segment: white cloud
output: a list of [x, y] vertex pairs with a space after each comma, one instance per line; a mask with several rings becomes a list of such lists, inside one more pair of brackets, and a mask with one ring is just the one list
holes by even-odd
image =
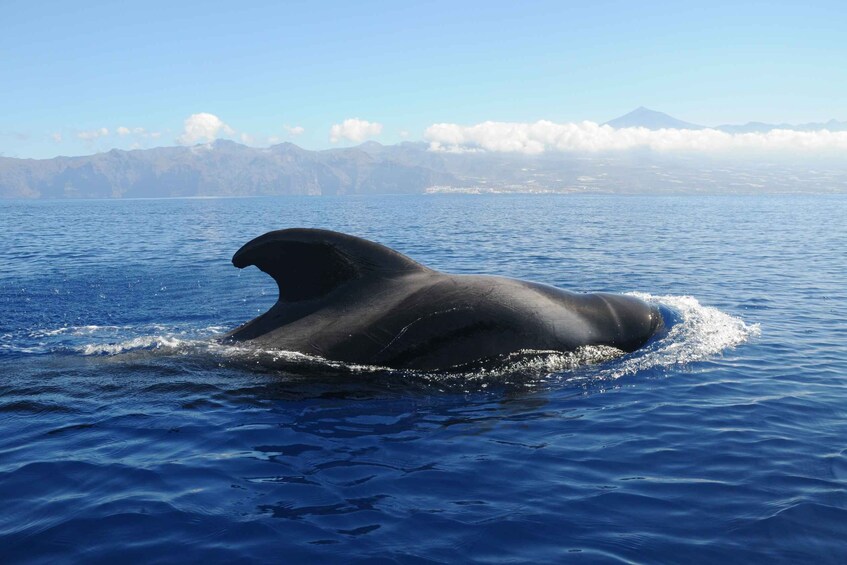
[[62, 134], [59, 132], [54, 132], [51, 136], [53, 140], [57, 143], [58, 143], [62, 142], [63, 138]]
[[254, 144], [255, 140], [256, 139], [252, 136], [246, 133], [241, 133], [239, 137], [241, 142], [246, 145], [250, 145]]
[[211, 141], [215, 139], [222, 133], [228, 135], [232, 135], [235, 133], [233, 129], [225, 123], [218, 117], [209, 113], [198, 113], [192, 115], [185, 119], [183, 133], [177, 138], [177, 142], [184, 145], [188, 145], [204, 141]]
[[82, 131], [77, 133], [77, 138], [87, 141], [91, 141], [97, 139], [101, 137], [105, 137], [109, 135], [109, 130], [104, 127], [98, 129]]
[[129, 128], [121, 126], [116, 129], [116, 133], [120, 136], [126, 136], [132, 134], [139, 136], [147, 136], [145, 128], [141, 127]]
[[335, 124], [331, 127], [330, 134], [330, 142], [335, 143], [345, 139], [355, 142], [361, 142], [368, 138], [377, 136], [382, 132], [383, 125], [375, 122], [370, 122], [356, 118], [345, 119], [341, 124]]
[[301, 126], [291, 126], [287, 124], [283, 126], [290, 136], [295, 137], [300, 135], [304, 133], [305, 129]]
[[847, 132], [774, 130], [764, 133], [731, 134], [713, 129], [693, 130], [671, 129], [649, 130], [645, 128], [616, 128], [587, 121], [576, 123], [558, 123], [542, 120], [532, 123], [485, 122], [469, 126], [447, 123], [434, 124], [427, 128], [424, 135], [432, 150], [457, 152], [478, 150], [535, 154], [550, 151], [592, 152], [644, 148], [665, 152], [678, 151], [711, 152], [797, 150], [847, 150]]

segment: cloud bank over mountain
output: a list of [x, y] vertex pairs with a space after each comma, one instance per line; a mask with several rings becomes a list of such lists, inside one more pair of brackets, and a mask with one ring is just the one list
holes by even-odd
[[424, 136], [433, 151], [457, 152], [478, 151], [507, 152], [533, 155], [548, 152], [597, 152], [648, 149], [660, 152], [751, 153], [774, 152], [837, 152], [847, 150], [847, 131], [801, 131], [786, 129], [775, 129], [765, 132], [731, 133], [712, 128], [694, 129], [631, 127], [618, 128], [589, 121], [574, 123], [555, 123], [544, 119], [531, 123], [488, 121], [468, 126], [450, 123], [434, 124], [426, 129]]

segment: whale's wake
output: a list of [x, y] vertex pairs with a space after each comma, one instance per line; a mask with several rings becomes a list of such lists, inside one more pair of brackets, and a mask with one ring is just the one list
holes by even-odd
[[708, 359], [741, 344], [760, 333], [759, 326], [700, 303], [692, 296], [657, 296], [637, 294], [639, 298], [660, 308], [666, 323], [665, 331], [639, 350], [628, 354], [614, 348], [602, 346], [586, 346], [569, 353], [525, 350], [444, 371], [428, 371], [398, 370], [375, 366], [350, 364], [295, 352], [265, 349], [248, 344], [230, 344], [217, 341], [224, 327], [179, 328], [156, 325], [138, 326], [78, 326], [30, 331], [26, 344], [19, 341], [18, 353], [61, 353], [128, 363], [144, 360], [168, 358], [186, 358], [194, 362], [209, 362], [253, 370], [301, 375], [347, 375], [378, 374], [395, 378], [407, 377], [432, 382], [457, 381], [498, 382], [523, 378], [530, 381], [559, 380], [612, 380], [625, 376], [652, 371], [661, 373], [669, 368]]

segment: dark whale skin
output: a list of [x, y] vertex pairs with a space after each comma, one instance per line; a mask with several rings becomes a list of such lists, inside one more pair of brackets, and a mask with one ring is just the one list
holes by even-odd
[[336, 361], [396, 368], [431, 370], [445, 369], [522, 350], [551, 350], [569, 352], [586, 345], [606, 345], [628, 352], [639, 349], [664, 326], [659, 310], [636, 297], [603, 293], [589, 294], [575, 293], [546, 285], [498, 276], [475, 275], [451, 275], [432, 270], [387, 247], [357, 237], [325, 230], [295, 228], [266, 233], [245, 244], [233, 257], [233, 264], [240, 269], [254, 264], [277, 280], [280, 298], [269, 311], [226, 334], [224, 341], [248, 341], [264, 348], [294, 351]]

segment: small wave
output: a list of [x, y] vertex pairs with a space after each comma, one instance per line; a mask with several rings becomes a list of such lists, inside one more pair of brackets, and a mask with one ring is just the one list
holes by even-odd
[[196, 328], [159, 324], [123, 325], [73, 325], [50, 328], [36, 328], [13, 333], [0, 334], [0, 352], [22, 355], [81, 354], [86, 356], [97, 355], [114, 355], [133, 350], [156, 349], [166, 350], [178, 348], [183, 344], [198, 340], [204, 340], [224, 332], [226, 328], [222, 326], [210, 326], [203, 328]]
[[135, 333], [143, 333], [134, 337], [115, 342], [101, 343], [89, 343], [74, 347], [73, 350], [87, 356], [104, 355], [114, 356], [130, 352], [157, 350], [164, 354], [185, 353], [193, 351], [202, 352], [212, 347], [215, 343], [211, 338], [222, 333], [226, 329], [221, 326], [210, 326], [203, 328], [186, 329], [170, 328], [156, 324], [133, 329]]
[[79, 347], [78, 350], [84, 355], [115, 355], [140, 350], [162, 349], [174, 351], [190, 342], [171, 336], [143, 336], [117, 343], [101, 344], [89, 344]]
[[86, 325], [84, 326], [68, 326], [50, 329], [41, 329], [33, 330], [29, 335], [33, 338], [55, 337], [61, 335], [83, 336], [103, 332], [112, 332], [127, 328], [127, 326], [110, 326]]
[[261, 348], [249, 343], [227, 343], [219, 341], [214, 337], [222, 334], [222, 327], [208, 327], [202, 333], [207, 337], [196, 337], [198, 332], [191, 332], [195, 337], [187, 337], [188, 332], [141, 336], [112, 343], [91, 343], [74, 348], [79, 353], [86, 356], [97, 356], [120, 357], [126, 355], [129, 359], [136, 360], [137, 354], [146, 352], [152, 355], [165, 357], [178, 355], [210, 360], [216, 363], [225, 363], [250, 369], [286, 371], [298, 374], [310, 374], [315, 373], [328, 374], [372, 373], [392, 371], [384, 367], [335, 361], [294, 351]]

